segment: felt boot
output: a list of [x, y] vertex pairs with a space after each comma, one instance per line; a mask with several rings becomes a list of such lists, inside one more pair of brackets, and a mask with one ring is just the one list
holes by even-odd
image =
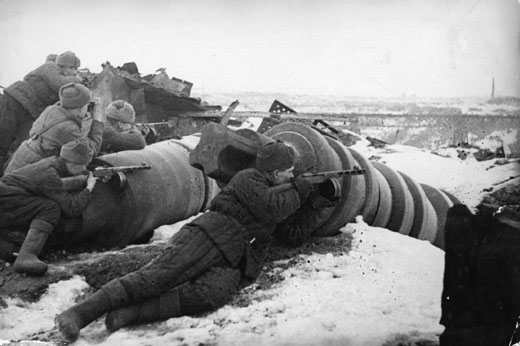
[[71, 342], [77, 340], [80, 330], [107, 312], [111, 310], [128, 304], [129, 300], [128, 296], [124, 288], [118, 280], [112, 280], [106, 284], [81, 303], [77, 304], [56, 316], [55, 320], [55, 324], [60, 332], [66, 340]]
[[121, 328], [129, 325], [164, 320], [173, 317], [177, 317], [182, 315], [179, 300], [179, 293], [178, 288], [165, 293], [158, 297], [153, 298], [115, 310], [110, 311], [107, 315], [105, 322], [106, 327], [111, 333]]
[[21, 247], [18, 255], [13, 267], [15, 271], [34, 276], [41, 276], [45, 274], [47, 270], [47, 264], [40, 260], [39, 260], [38, 256], [41, 252], [47, 240], [53, 229], [52, 225], [45, 221], [36, 219], [31, 222], [30, 228]]

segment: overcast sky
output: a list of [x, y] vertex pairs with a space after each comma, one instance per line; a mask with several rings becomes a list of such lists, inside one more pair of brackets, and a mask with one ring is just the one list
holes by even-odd
[[142, 74], [154, 73], [157, 68], [165, 67], [168, 74], [192, 82], [196, 93], [262, 91], [359, 96], [431, 96], [436, 97], [489, 96], [494, 76], [497, 95], [520, 96], [520, 0], [212, 0], [187, 1], [147, 0], [0, 0], [0, 86], [7, 86], [44, 62], [47, 54], [73, 50], [80, 58], [83, 66], [99, 73], [102, 62], [109, 61], [116, 67], [130, 61], [136, 62]]

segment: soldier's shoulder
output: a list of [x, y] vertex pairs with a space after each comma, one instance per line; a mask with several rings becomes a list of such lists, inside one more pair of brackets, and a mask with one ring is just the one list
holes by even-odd
[[245, 180], [250, 179], [259, 180], [265, 180], [264, 176], [260, 171], [255, 168], [246, 168], [236, 173], [234, 177], [233, 178], [237, 180]]

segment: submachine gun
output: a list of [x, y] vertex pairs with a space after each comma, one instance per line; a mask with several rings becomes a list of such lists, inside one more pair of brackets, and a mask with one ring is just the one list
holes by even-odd
[[[339, 178], [349, 175], [361, 175], [365, 173], [365, 170], [355, 166], [353, 170], [345, 170], [329, 171], [313, 173], [305, 173], [301, 174], [301, 177], [316, 186], [320, 195], [331, 201], [337, 200], [341, 195], [341, 184]], [[271, 187], [269, 191], [276, 192], [281, 192], [294, 187], [294, 183], [292, 180], [291, 182], [278, 185]]]
[[[131, 173], [137, 170], [143, 170], [152, 168], [152, 166], [145, 163], [140, 164], [142, 165], [128, 166], [102, 167], [96, 167], [91, 170], [94, 177], [98, 177], [104, 184], [111, 180], [115, 182], [120, 189], [126, 187], [127, 183], [126, 173]], [[88, 176], [86, 175], [80, 175], [76, 176], [68, 177], [61, 179], [65, 190], [69, 191], [85, 187]]]

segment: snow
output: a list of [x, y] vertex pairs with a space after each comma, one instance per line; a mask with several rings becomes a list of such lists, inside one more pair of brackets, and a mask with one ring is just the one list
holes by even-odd
[[413, 147], [398, 145], [392, 145], [385, 149], [375, 149], [371, 147], [353, 147], [366, 157], [381, 156], [379, 161], [406, 174], [418, 182], [426, 184], [449, 192], [456, 196], [461, 202], [472, 208], [476, 207], [480, 202], [484, 193], [483, 189], [491, 187], [495, 189], [502, 187], [499, 183], [511, 177], [519, 175], [520, 171], [517, 160], [511, 160], [511, 163], [503, 165], [496, 165], [495, 160], [477, 161], [473, 155], [468, 156], [465, 160], [457, 159], [456, 148], [446, 148], [443, 156], [433, 155], [430, 151]]
[[[368, 226], [359, 216], [356, 223], [346, 225], [341, 231], [352, 236], [352, 248], [348, 253], [303, 255], [298, 265], [283, 269], [279, 261], [273, 270], [281, 273], [285, 279], [268, 289], [255, 289], [254, 285], [246, 288], [253, 302], [245, 307], [227, 305], [204, 316], [173, 318], [166, 321], [125, 328], [111, 334], [106, 333], [103, 317], [82, 330], [80, 338], [74, 345], [271, 345], [380, 345], [404, 335], [436, 341], [443, 328], [440, 324], [444, 252], [428, 243], [384, 229]], [[456, 156], [444, 157], [416, 148], [394, 145], [379, 149], [369, 147], [363, 142], [354, 147], [364, 155], [373, 158], [407, 174], [419, 182], [449, 191], [471, 207], [475, 207], [483, 195], [482, 190], [518, 174], [518, 162], [495, 166], [492, 161], [479, 162], [473, 159], [460, 160]], [[53, 328], [53, 317], [73, 304], [75, 300], [88, 286], [80, 276], [51, 285], [39, 302], [26, 303], [16, 299], [6, 299], [7, 305], [0, 313], [0, 340], [26, 340]], [[164, 242], [189, 219], [176, 224], [160, 226], [151, 241]]]

